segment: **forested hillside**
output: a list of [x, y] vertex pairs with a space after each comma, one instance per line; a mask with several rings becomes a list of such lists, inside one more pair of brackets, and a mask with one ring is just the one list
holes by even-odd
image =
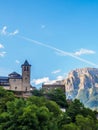
[[[96, 112], [86, 108], [84, 106], [79, 100], [75, 100], [72, 102], [67, 103], [64, 94], [61, 90], [53, 90], [53, 92], [45, 93], [41, 90], [35, 90], [37, 91], [32, 94], [34, 95], [26, 99], [20, 98], [16, 98], [12, 92], [7, 91], [2, 88], [0, 88], [0, 130], [98, 130], [98, 122], [96, 118]], [[62, 108], [60, 107], [66, 108], [66, 112], [62, 112], [60, 108]], [[60, 100], [59, 99], [58, 101], [59, 97], [61, 97]], [[65, 101], [65, 105], [64, 103]]]

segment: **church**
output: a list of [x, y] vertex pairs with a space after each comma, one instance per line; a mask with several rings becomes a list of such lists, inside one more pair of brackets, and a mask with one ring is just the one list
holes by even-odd
[[31, 93], [29, 92], [31, 92], [33, 88], [30, 83], [30, 77], [31, 69], [31, 65], [27, 62], [29, 61], [25, 60], [24, 64], [21, 65], [22, 71], [22, 75], [18, 74], [17, 72], [13, 72], [8, 75], [8, 77], [6, 77], [0, 76], [0, 86], [4, 87], [4, 89], [13, 91], [17, 96], [30, 96]]

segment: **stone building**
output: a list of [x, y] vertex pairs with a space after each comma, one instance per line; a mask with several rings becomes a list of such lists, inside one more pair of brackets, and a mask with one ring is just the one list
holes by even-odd
[[47, 91], [49, 91], [53, 89], [58, 89], [59, 88], [63, 90], [65, 93], [65, 84], [62, 83], [62, 81], [57, 81], [54, 83], [44, 83], [42, 84], [42, 88]]
[[34, 88], [30, 85], [30, 80], [31, 66], [28, 62], [29, 61], [25, 60], [24, 64], [21, 65], [22, 71], [22, 75], [19, 74], [15, 72], [12, 72], [12, 73], [7, 76], [9, 77], [4, 77], [0, 76], [0, 86], [4, 87], [6, 90], [11, 90], [17, 95], [29, 96], [30, 95], [30, 91]]

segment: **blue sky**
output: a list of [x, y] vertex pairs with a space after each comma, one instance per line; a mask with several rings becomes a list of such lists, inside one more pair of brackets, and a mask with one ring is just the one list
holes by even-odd
[[37, 86], [41, 86], [41, 82], [47, 82], [51, 80], [55, 80], [65, 78], [68, 72], [76, 68], [93, 67], [95, 68], [98, 67], [98, 0], [0, 0], [0, 75], [5, 76], [14, 71], [21, 73], [21, 63], [22, 65], [26, 58], [32, 66], [31, 79], [32, 85]]

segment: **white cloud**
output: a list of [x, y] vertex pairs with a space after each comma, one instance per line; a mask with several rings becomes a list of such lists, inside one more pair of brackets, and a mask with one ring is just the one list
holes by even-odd
[[85, 54], [95, 54], [95, 51], [86, 49], [81, 48], [80, 50], [74, 53], [77, 57], [78, 56]]
[[65, 78], [62, 76], [57, 76], [57, 78], [55, 79], [59, 80], [63, 80]]
[[[0, 53], [0, 57], [4, 57], [6, 53], [5, 51], [1, 51]], [[0, 42], [0, 49], [4, 48], [4, 47]]]
[[45, 47], [58, 52], [64, 55], [64, 56], [68, 56], [80, 61], [86, 63], [95, 67], [98, 67], [98, 65], [92, 62], [78, 56], [72, 53], [68, 52], [62, 50], [49, 45], [43, 43], [29, 38], [22, 36], [21, 37], [21, 38], [33, 43], [33, 44], [37, 44], [37, 45]]
[[41, 25], [41, 29], [47, 28], [46, 27], [46, 25]]
[[3, 35], [6, 35], [7, 33], [7, 26], [4, 26], [1, 31], [2, 36]]
[[[72, 56], [72, 54], [76, 56], [79, 56], [85, 54], [95, 54], [96, 52], [92, 50], [85, 49], [81, 48], [80, 50], [75, 52], [76, 53], [70, 53]], [[60, 51], [56, 51], [56, 54], [60, 56], [66, 56], [68, 55], [64, 52]]]
[[21, 62], [18, 60], [15, 61], [17, 65], [18, 64]]
[[2, 35], [13, 36], [19, 33], [19, 29], [18, 31], [17, 29], [12, 32], [8, 32], [7, 30], [7, 26], [4, 26], [0, 31], [1, 36]]
[[64, 79], [64, 76], [60, 76], [62, 75], [58, 76], [57, 76], [55, 80], [48, 80], [50, 81], [43, 83], [47, 85], [47, 84], [51, 84], [49, 85], [54, 84], [61, 84], [63, 79]]
[[33, 83], [36, 85], [43, 84], [41, 83], [49, 82], [49, 77], [42, 77], [44, 78], [34, 79], [30, 82]]
[[0, 42], [0, 48], [4, 48], [4, 47]]
[[31, 83], [37, 85], [39, 85], [43, 83], [46, 84], [55, 84], [57, 80], [58, 79], [54, 80], [50, 80], [49, 77], [42, 77], [44, 78], [34, 79], [32, 80]]
[[15, 30], [15, 31], [8, 34], [11, 36], [13, 36], [19, 33], [19, 30]]
[[44, 84], [56, 84], [56, 81], [58, 80], [49, 80], [48, 82], [44, 82]]
[[0, 52], [0, 57], [4, 57], [6, 53], [7, 52], [2, 51], [4, 52]]
[[55, 74], [56, 74], [62, 71], [59, 69], [57, 70], [56, 70], [50, 73]]
[[46, 84], [56, 84], [60, 83], [56, 81], [60, 81], [64, 79], [64, 76], [57, 76], [55, 80], [50, 80], [49, 77], [45, 77], [37, 79], [34, 79], [30, 82], [35, 85], [39, 85], [43, 83]]

